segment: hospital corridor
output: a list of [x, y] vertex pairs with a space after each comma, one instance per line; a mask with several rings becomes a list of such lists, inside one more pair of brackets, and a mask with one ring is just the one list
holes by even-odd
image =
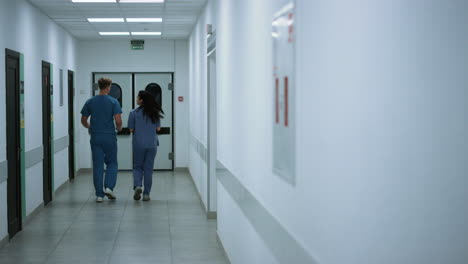
[[468, 264], [468, 0], [35, 0], [0, 0], [0, 62], [0, 106], [0, 264], [332, 264]]

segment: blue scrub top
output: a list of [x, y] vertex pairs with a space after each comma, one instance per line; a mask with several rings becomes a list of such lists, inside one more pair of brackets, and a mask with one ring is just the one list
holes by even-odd
[[156, 132], [156, 128], [160, 127], [160, 121], [153, 123], [151, 119], [145, 115], [142, 107], [138, 107], [140, 108], [135, 109], [130, 113], [128, 121], [128, 128], [134, 130], [133, 137], [133, 146], [137, 148], [156, 148], [158, 145], [158, 137]]
[[116, 129], [114, 123], [114, 115], [122, 113], [121, 107], [119, 102], [114, 98], [108, 95], [97, 95], [87, 101], [80, 112], [84, 116], [91, 116], [90, 127], [90, 131], [92, 135], [101, 134], [107, 134], [116, 135]]

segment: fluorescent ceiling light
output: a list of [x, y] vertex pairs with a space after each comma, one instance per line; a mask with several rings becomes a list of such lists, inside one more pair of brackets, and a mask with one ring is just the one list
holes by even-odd
[[123, 3], [164, 3], [164, 0], [121, 0], [118, 2]]
[[122, 18], [88, 18], [87, 20], [90, 22], [124, 22], [124, 19]]
[[130, 33], [128, 32], [99, 32], [100, 35], [130, 35]]
[[132, 35], [160, 35], [163, 33], [159, 32], [131, 32]]
[[72, 2], [77, 3], [115, 3], [118, 1], [114, 0], [72, 0]]
[[162, 22], [162, 18], [126, 18], [127, 22]]

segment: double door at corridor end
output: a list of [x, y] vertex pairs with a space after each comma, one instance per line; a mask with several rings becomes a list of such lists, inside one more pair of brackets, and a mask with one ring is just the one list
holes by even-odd
[[173, 73], [93, 73], [94, 93], [95, 95], [99, 93], [97, 82], [100, 78], [104, 77], [112, 79], [113, 83], [111, 89], [110, 95], [118, 100], [122, 108], [123, 131], [117, 135], [118, 145], [118, 158], [119, 170], [132, 170], [133, 159], [132, 144], [132, 137], [127, 128], [128, 124], [128, 117], [130, 112], [137, 107], [136, 100], [139, 91], [145, 90], [153, 94], [157, 100], [161, 103], [164, 113], [164, 117], [161, 121], [161, 130], [158, 134], [159, 142], [154, 168], [156, 170], [173, 170], [174, 165], [173, 150], [173, 77]]

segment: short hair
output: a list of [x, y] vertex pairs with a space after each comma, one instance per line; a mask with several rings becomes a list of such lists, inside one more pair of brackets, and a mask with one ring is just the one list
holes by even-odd
[[103, 77], [99, 79], [98, 82], [99, 87], [101, 90], [104, 89], [108, 87], [112, 84], [112, 80], [109, 78], [107, 78]]

